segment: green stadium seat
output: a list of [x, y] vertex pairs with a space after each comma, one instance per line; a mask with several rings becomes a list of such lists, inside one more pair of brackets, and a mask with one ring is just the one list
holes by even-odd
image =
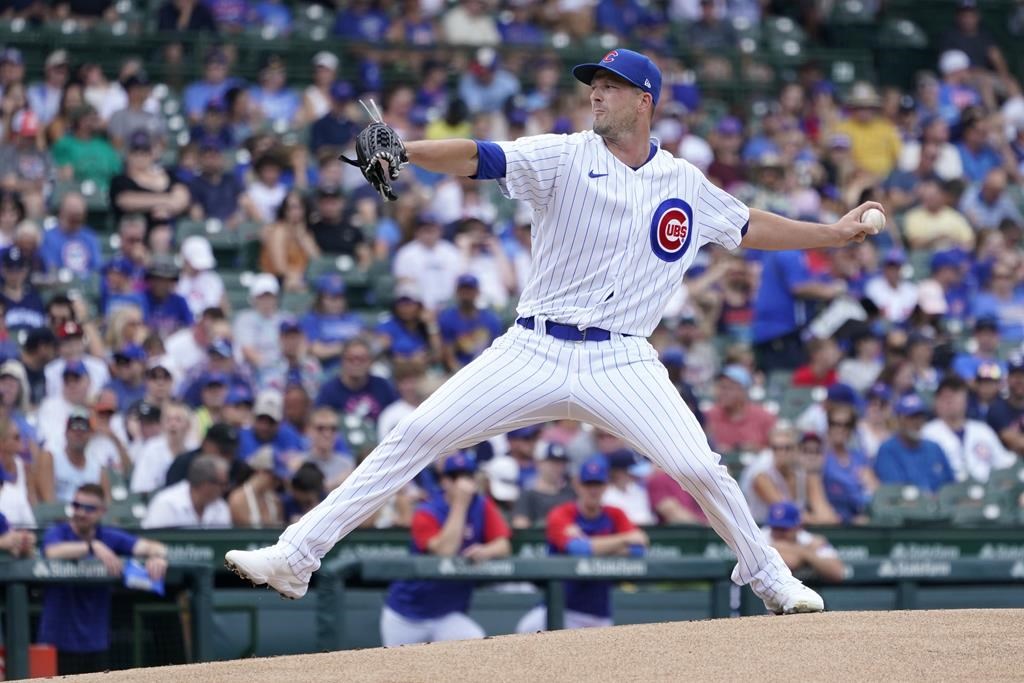
[[1003, 495], [1014, 500], [1019, 499], [1020, 495], [1024, 493], [1024, 464], [1018, 464], [1008, 468], [992, 471], [987, 486], [989, 490], [994, 493]]
[[[818, 391], [819, 388], [798, 388], [790, 386], [784, 389], [778, 400], [779, 404], [779, 417], [792, 420], [796, 418], [810, 405], [818, 400], [823, 391]], [[823, 394], [820, 398], [824, 398]]]
[[975, 481], [966, 481], [946, 485], [939, 491], [938, 502], [941, 509], [949, 514], [955, 507], [963, 507], [968, 506], [981, 507], [986, 497], [986, 487], [982, 484]]
[[828, 23], [842, 26], [849, 25], [873, 25], [875, 21], [873, 7], [873, 3], [869, 3], [862, 0], [839, 0], [833, 7]]
[[880, 486], [875, 492], [870, 507], [872, 523], [898, 525], [911, 521], [937, 521], [943, 518], [937, 500], [914, 486], [898, 484], [888, 484]]
[[909, 19], [891, 19], [884, 22], [878, 34], [879, 45], [884, 45], [886, 49], [899, 48], [913, 48], [922, 49], [927, 48], [929, 43], [927, 35], [922, 28]]
[[38, 528], [42, 529], [56, 522], [62, 521], [68, 518], [67, 509], [67, 504], [63, 502], [51, 502], [49, 503], [38, 503], [33, 507], [33, 511], [37, 524]]
[[286, 292], [282, 295], [281, 302], [281, 309], [290, 312], [295, 315], [301, 315], [309, 311], [315, 297], [315, 293], [308, 291], [301, 292]]

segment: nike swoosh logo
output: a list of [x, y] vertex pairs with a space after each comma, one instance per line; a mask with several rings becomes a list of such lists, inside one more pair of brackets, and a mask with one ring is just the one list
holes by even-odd
[[606, 173], [598, 174], [597, 174], [593, 170], [589, 171], [588, 176], [593, 179], [594, 178], [598, 178], [607, 176], [610, 174]]

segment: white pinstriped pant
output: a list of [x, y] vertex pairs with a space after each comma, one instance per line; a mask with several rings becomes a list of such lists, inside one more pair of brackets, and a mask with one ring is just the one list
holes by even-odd
[[755, 582], [755, 591], [790, 573], [776, 551], [765, 543], [738, 486], [710, 447], [701, 427], [672, 384], [653, 347], [644, 338], [616, 335], [604, 342], [567, 342], [515, 325], [478, 357], [455, 375], [394, 428], [347, 479], [320, 504], [285, 530], [280, 539], [296, 577], [306, 581], [320, 566], [320, 558], [436, 458], [502, 433], [540, 422], [561, 419], [583, 420], [617, 435], [668, 472], [697, 500], [713, 527], [739, 559], [731, 577], [739, 584]]

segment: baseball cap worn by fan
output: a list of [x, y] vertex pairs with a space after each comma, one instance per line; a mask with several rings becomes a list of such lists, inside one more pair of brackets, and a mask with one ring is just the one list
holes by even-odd
[[607, 483], [609, 475], [609, 468], [607, 459], [602, 455], [594, 455], [583, 462], [580, 469], [579, 477], [580, 483]]
[[280, 479], [285, 480], [290, 479], [290, 473], [271, 445], [265, 445], [256, 450], [256, 452], [247, 459], [246, 464], [255, 471], [266, 471], [271, 473]]
[[519, 497], [520, 489], [518, 484], [519, 470], [518, 464], [514, 458], [507, 456], [500, 456], [493, 459], [483, 465], [483, 469], [488, 479], [490, 495], [498, 501], [507, 502], [515, 501]]
[[796, 528], [801, 525], [801, 511], [793, 502], [786, 501], [772, 504], [769, 508], [768, 515], [768, 525], [774, 529], [782, 529], [786, 530]]
[[260, 296], [269, 294], [276, 296], [279, 292], [279, 284], [276, 277], [268, 273], [262, 273], [254, 277], [250, 285], [249, 293], [251, 298], [256, 298]]
[[198, 235], [193, 235], [186, 238], [182, 243], [180, 251], [181, 255], [183, 261], [196, 270], [202, 271], [211, 269], [216, 266], [216, 262], [211, 245], [207, 239]]
[[897, 416], [904, 417], [927, 415], [929, 411], [927, 407], [920, 397], [915, 394], [909, 394], [900, 398], [897, 402], [894, 408], [894, 412]]
[[69, 361], [65, 364], [62, 374], [64, 376], [71, 375], [81, 377], [88, 374], [85, 364], [80, 360], [75, 360]]
[[283, 415], [283, 399], [280, 393], [272, 390], [265, 390], [258, 394], [255, 401], [253, 415], [256, 417], [264, 416], [270, 418], [276, 422], [280, 422]]
[[588, 85], [599, 70], [606, 70], [622, 78], [651, 95], [654, 104], [657, 105], [660, 96], [661, 86], [661, 73], [657, 66], [647, 57], [639, 53], [629, 50], [620, 48], [608, 52], [599, 63], [587, 63], [574, 66], [572, 73], [576, 79]]
[[552, 443], [548, 444], [542, 455], [542, 460], [555, 460], [564, 462], [568, 462], [569, 458], [568, 452], [562, 444]]
[[459, 451], [454, 454], [446, 458], [442, 469], [443, 474], [449, 476], [459, 473], [475, 473], [477, 468], [476, 460], [473, 455], [465, 451]]
[[749, 389], [752, 385], [752, 378], [748, 370], [739, 365], [728, 365], [720, 372], [719, 377], [729, 379], [740, 385], [745, 389]]

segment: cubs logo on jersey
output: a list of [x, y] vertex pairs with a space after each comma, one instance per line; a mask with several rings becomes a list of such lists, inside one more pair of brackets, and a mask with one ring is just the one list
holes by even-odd
[[688, 248], [692, 238], [693, 211], [689, 204], [681, 199], [673, 198], [664, 201], [655, 209], [650, 228], [650, 235], [651, 247], [657, 257], [667, 262], [675, 262], [683, 256]]

